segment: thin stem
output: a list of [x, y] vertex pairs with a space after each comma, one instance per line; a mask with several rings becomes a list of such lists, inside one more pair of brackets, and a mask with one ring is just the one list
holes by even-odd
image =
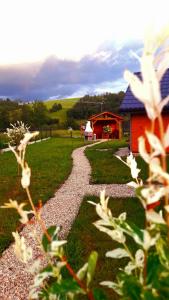
[[[159, 113], [158, 118], [160, 133], [160, 138], [164, 149], [165, 149], [164, 134], [165, 134], [164, 130], [163, 119], [162, 121], [162, 117]], [[164, 172], [167, 172], [167, 166], [166, 157], [166, 153], [165, 155], [161, 155], [162, 167]], [[165, 205], [166, 207], [169, 203], [169, 201], [168, 194], [166, 192], [164, 199]], [[169, 228], [169, 213], [166, 212], [165, 214], [165, 218], [168, 226]], [[164, 182], [164, 186], [168, 186], [168, 183], [165, 179]]]
[[[153, 119], [151, 122], [151, 133], [154, 134], [155, 127], [155, 123]], [[150, 156], [152, 154], [153, 150], [151, 144], [150, 145]], [[149, 177], [150, 179], [152, 174], [151, 173], [150, 166], [149, 169]], [[151, 185], [151, 182], [149, 182], [149, 185]]]
[[145, 251], [144, 254], [144, 262], [143, 275], [144, 285], [146, 285], [147, 271], [147, 251]]
[[94, 300], [93, 294], [92, 291], [88, 290], [82, 282], [77, 276], [75, 272], [73, 270], [68, 262], [66, 257], [64, 255], [63, 257], [62, 255], [61, 260], [66, 263], [66, 268], [67, 268], [69, 272], [79, 285], [85, 292], [90, 300]]
[[123, 245], [125, 249], [129, 255], [129, 256], [132, 261], [136, 261], [135, 260], [127, 245], [126, 243], [123, 243]]
[[[69, 272], [79, 285], [85, 292], [87, 295], [89, 300], [94, 300], [93, 294], [91, 290], [87, 290], [87, 289], [84, 285], [81, 280], [80, 281], [76, 274], [71, 267], [68, 262], [65, 256], [62, 256], [61, 259], [64, 262], [66, 262], [66, 268], [67, 268]], [[49, 242], [53, 241], [52, 240], [50, 235], [49, 235], [45, 224], [38, 214], [32, 200], [31, 195], [29, 189], [30, 188], [26, 188], [26, 192], [28, 197], [28, 199], [33, 210], [36, 218], [37, 220], [40, 224], [44, 233], [46, 236]]]
[[[164, 135], [165, 131], [164, 133], [164, 127], [162, 118], [160, 114], [159, 113], [158, 118], [160, 133], [160, 137], [162, 144], [165, 150]], [[162, 167], [165, 172], [167, 171], [166, 155], [161, 155], [162, 163]]]
[[33, 210], [36, 218], [40, 225], [41, 225], [42, 229], [48, 240], [49, 241], [51, 242], [52, 239], [51, 238], [47, 231], [46, 227], [43, 221], [39, 216], [33, 203], [30, 192], [28, 186], [26, 189], [26, 194], [27, 192], [28, 199]]

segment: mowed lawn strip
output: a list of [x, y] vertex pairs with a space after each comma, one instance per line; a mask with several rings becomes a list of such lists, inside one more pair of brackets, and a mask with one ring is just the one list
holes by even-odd
[[[31, 186], [30, 188], [35, 205], [37, 205], [40, 199], [43, 203], [47, 201], [54, 193], [57, 188], [66, 180], [72, 168], [72, 162], [71, 153], [76, 148], [84, 145], [83, 139], [59, 138], [51, 138], [51, 139], [38, 143], [33, 144], [28, 146], [26, 158], [32, 172], [31, 181]], [[0, 155], [0, 205], [2, 205], [10, 199], [27, 203], [27, 196], [20, 184], [20, 176], [17, 175], [17, 162], [12, 152], [7, 152]], [[11, 232], [16, 230], [16, 229], [19, 224], [18, 219], [19, 219], [18, 215], [14, 209], [4, 209], [0, 208], [0, 253], [10, 244], [12, 237]]]
[[[127, 144], [124, 139], [120, 141], [116, 140], [111, 140], [113, 141], [108, 141], [99, 145], [96, 145], [90, 149], [86, 149], [86, 155], [90, 162], [92, 169], [91, 179], [91, 183], [96, 184], [106, 184], [117, 183], [121, 184], [126, 183], [132, 180], [130, 172], [130, 169], [119, 160], [114, 155], [117, 150], [122, 147], [127, 147]], [[139, 175], [143, 180], [146, 180], [148, 173], [148, 169], [146, 164], [141, 157], [137, 156], [136, 159], [138, 164], [138, 168], [142, 170]], [[127, 159], [124, 156], [123, 159]]]
[[[72, 228], [67, 239], [66, 253], [69, 261], [76, 272], [87, 260], [91, 251], [93, 250], [97, 251], [99, 255], [98, 262], [93, 283], [93, 287], [99, 287], [99, 284], [101, 281], [110, 280], [114, 281], [118, 272], [119, 268], [124, 266], [128, 260], [127, 259], [123, 260], [123, 259], [118, 260], [105, 257], [105, 253], [116, 248], [121, 247], [121, 245], [114, 241], [107, 235], [99, 231], [92, 223], [99, 219], [98, 215], [96, 214], [95, 207], [88, 203], [87, 201], [92, 201], [97, 202], [99, 201], [98, 197], [92, 196], [86, 196], [83, 201], [81, 206], [77, 217], [73, 224]], [[144, 228], [144, 224], [145, 220], [144, 215], [144, 211], [138, 199], [136, 198], [109, 198], [109, 207], [112, 211], [113, 216], [118, 216], [123, 212], [127, 212], [127, 219], [133, 222], [142, 228]], [[109, 299], [115, 300], [119, 299], [117, 295], [109, 289], [103, 288]], [[134, 253], [136, 250], [135, 245], [132, 240], [128, 240], [129, 247]], [[87, 299], [81, 296], [77, 299]], [[65, 272], [65, 278], [69, 275]]]

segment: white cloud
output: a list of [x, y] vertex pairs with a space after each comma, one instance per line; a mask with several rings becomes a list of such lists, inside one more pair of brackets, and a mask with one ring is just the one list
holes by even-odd
[[148, 23], [154, 23], [157, 28], [162, 24], [166, 22], [168, 18], [168, 0], [141, 0], [143, 1], [134, 0], [76, 0], [0, 0], [0, 34], [1, 40], [0, 65], [13, 63], [39, 61], [53, 54], [60, 58], [78, 60], [87, 54], [95, 53], [98, 47], [106, 41], [112, 40], [117, 48], [129, 41], [142, 39], [145, 28]]

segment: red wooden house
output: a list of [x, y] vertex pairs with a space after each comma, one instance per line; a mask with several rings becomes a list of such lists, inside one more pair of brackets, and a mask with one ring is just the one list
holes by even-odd
[[[144, 106], [140, 101], [138, 101], [132, 93], [130, 87], [128, 87], [125, 96], [121, 105], [120, 110], [123, 113], [129, 113], [130, 115], [130, 148], [132, 152], [138, 152], [138, 140], [139, 136], [145, 136], [145, 130], [150, 130], [151, 123], [147, 116], [145, 111]], [[163, 100], [168, 94], [169, 96], [169, 69], [168, 69], [162, 79], [161, 84], [161, 92]], [[163, 113], [163, 119], [165, 130], [169, 124], [169, 104], [164, 108]], [[157, 120], [155, 123], [155, 132], [159, 137], [159, 126]], [[140, 72], [135, 74], [140, 78], [141, 78]]]
[[119, 139], [122, 137], [122, 133], [121, 124], [123, 120], [123, 118], [122, 117], [111, 112], [106, 112], [108, 111], [91, 116], [89, 119], [90, 123], [91, 121], [91, 126], [93, 130], [93, 134], [96, 134], [96, 138], [99, 139], [105, 138], [114, 139]]

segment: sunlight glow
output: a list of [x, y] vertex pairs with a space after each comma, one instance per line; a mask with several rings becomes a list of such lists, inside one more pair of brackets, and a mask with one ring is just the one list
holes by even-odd
[[54, 54], [57, 58], [78, 60], [88, 54], [94, 54], [99, 47], [107, 41], [111, 41], [113, 45], [119, 46], [119, 45], [129, 41], [142, 39], [145, 28], [149, 22], [153, 22], [157, 27], [168, 18], [167, 0], [156, 1], [148, 0], [139, 1], [133, 0], [60, 0], [0, 0], [0, 36], [1, 40], [0, 53], [0, 65], [15, 64], [29, 62], [41, 61]]

